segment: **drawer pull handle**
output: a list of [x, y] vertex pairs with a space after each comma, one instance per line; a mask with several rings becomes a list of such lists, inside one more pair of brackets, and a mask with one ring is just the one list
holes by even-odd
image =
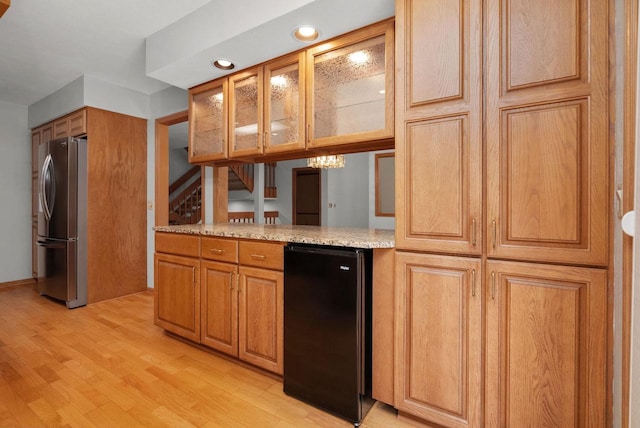
[[212, 248], [211, 247], [210, 251], [215, 254], [222, 254], [223, 252], [223, 250], [222, 249]]
[[251, 258], [261, 260], [265, 260], [266, 258], [266, 256], [265, 255], [257, 254], [251, 254]]

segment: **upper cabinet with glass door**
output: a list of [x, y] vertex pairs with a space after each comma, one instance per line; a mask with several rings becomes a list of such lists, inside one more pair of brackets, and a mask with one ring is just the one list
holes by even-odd
[[263, 67], [255, 67], [245, 71], [234, 74], [229, 77], [230, 110], [229, 115], [230, 131], [229, 158], [262, 154], [264, 137], [263, 128]]
[[227, 90], [227, 78], [216, 80], [200, 86], [189, 91], [189, 162], [197, 163], [227, 159], [227, 125], [228, 121]]
[[387, 21], [349, 34], [307, 50], [307, 67], [309, 78], [307, 85], [307, 148], [313, 148], [389, 139], [394, 137], [393, 52], [393, 21]]
[[305, 91], [304, 52], [286, 56], [265, 65], [264, 70], [265, 95], [264, 102], [264, 154], [301, 149], [305, 149], [305, 106], [304, 97]]

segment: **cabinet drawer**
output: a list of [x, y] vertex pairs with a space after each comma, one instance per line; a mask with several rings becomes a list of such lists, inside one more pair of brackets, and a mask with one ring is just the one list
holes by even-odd
[[155, 251], [157, 252], [180, 255], [195, 257], [200, 257], [200, 237], [196, 235], [179, 234], [171, 233], [156, 232], [155, 237]]
[[202, 237], [201, 242], [201, 252], [202, 258], [224, 262], [237, 263], [238, 261], [238, 240], [225, 239], [206, 237]]
[[239, 241], [239, 261], [241, 265], [254, 266], [270, 269], [283, 270], [283, 243], [276, 243], [256, 241]]

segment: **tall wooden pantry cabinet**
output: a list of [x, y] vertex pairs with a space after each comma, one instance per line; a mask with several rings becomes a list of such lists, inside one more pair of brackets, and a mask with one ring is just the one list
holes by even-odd
[[595, 1], [515, 0], [400, 0], [396, 2], [396, 248], [396, 273], [395, 406], [400, 411], [446, 427], [573, 426], [607, 426], [607, 319], [610, 189], [608, 123], [608, 3]]

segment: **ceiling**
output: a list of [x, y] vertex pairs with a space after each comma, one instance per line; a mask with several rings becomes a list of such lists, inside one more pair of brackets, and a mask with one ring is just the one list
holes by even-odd
[[212, 67], [210, 62], [220, 56], [235, 61], [238, 70], [304, 47], [302, 43], [293, 39], [290, 34], [300, 24], [310, 24], [318, 26], [323, 40], [392, 16], [394, 12], [394, 0], [179, 0], [82, 0], [39, 1], [35, 0], [14, 0], [0, 21], [0, 101], [26, 105], [33, 104], [83, 75], [89, 75], [113, 84], [150, 95], [171, 85], [185, 89], [221, 76], [226, 73]]

